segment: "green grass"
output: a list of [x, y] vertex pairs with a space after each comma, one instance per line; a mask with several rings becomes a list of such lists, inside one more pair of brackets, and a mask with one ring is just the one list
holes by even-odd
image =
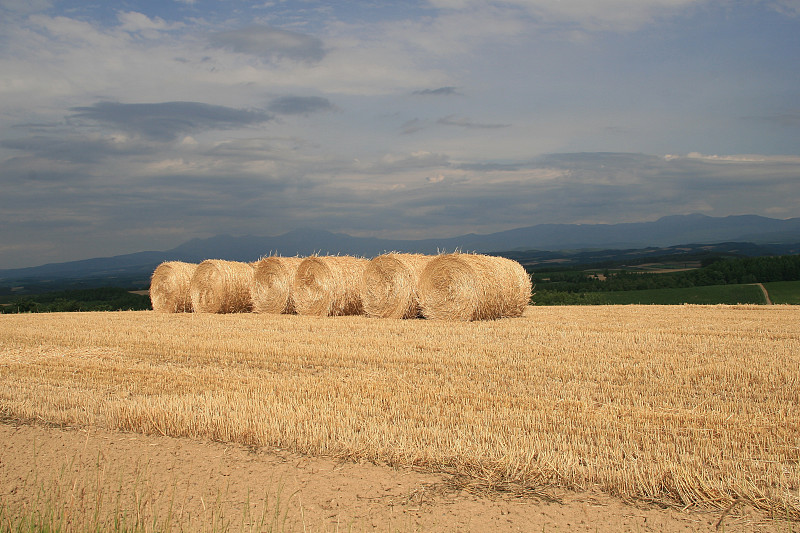
[[788, 281], [784, 282], [775, 282], [763, 283], [768, 292], [773, 303], [776, 304], [787, 304], [800, 305], [800, 281]]
[[[601, 304], [654, 304], [661, 305], [698, 304], [766, 304], [765, 300], [759, 287], [752, 285], [722, 285], [685, 288], [606, 292], [596, 293]], [[768, 288], [771, 296], [773, 292]]]

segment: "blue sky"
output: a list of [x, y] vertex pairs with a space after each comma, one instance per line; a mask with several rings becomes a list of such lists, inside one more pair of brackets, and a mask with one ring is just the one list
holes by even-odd
[[228, 1], [186, 0], [99, 2], [44, 0], [0, 0], [0, 269], [173, 247], [191, 238], [222, 234], [276, 235], [303, 226], [366, 236], [417, 238], [491, 232], [541, 223], [612, 223], [646, 221], [677, 214], [800, 217], [800, 0], [421, 0], [417, 2]]

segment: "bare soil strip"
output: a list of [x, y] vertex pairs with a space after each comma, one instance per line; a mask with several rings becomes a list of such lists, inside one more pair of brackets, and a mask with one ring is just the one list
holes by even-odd
[[767, 290], [763, 284], [761, 283], [757, 283], [754, 285], [757, 285], [761, 290], [763, 294], [765, 299], [766, 305], [773, 305], [773, 303], [771, 300]]
[[270, 517], [277, 506], [285, 531], [362, 531], [557, 532], [561, 531], [592, 532], [780, 532], [796, 531], [791, 523], [771, 520], [744, 503], [726, 513], [720, 529], [716, 529], [723, 512], [687, 512], [650, 505], [634, 505], [596, 491], [559, 493], [549, 501], [532, 497], [516, 497], [499, 493], [480, 495], [461, 490], [449, 476], [365, 463], [346, 462], [326, 457], [309, 457], [280, 450], [104, 430], [99, 428], [70, 429], [23, 424], [8, 420], [0, 426], [0, 500], [13, 510], [33, 505], [41, 488], [58, 494], [73, 506], [90, 512], [100, 492], [109, 506], [119, 498], [129, 513], [156, 513], [163, 517], [171, 510], [178, 525], [200, 529], [213, 522], [228, 521], [231, 532], [248, 528], [244, 516], [261, 517], [265, 507]]

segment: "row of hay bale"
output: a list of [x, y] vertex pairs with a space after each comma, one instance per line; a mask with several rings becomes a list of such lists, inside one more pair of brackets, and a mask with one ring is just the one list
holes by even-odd
[[152, 276], [150, 293], [153, 309], [162, 312], [188, 312], [227, 313], [246, 312], [329, 316], [358, 315], [385, 318], [418, 318], [461, 320], [481, 320], [520, 316], [530, 301], [532, 280], [518, 262], [501, 257], [461, 253], [434, 255], [388, 253], [369, 260], [352, 256], [266, 257], [254, 263], [207, 260], [198, 265], [173, 261], [160, 264]]

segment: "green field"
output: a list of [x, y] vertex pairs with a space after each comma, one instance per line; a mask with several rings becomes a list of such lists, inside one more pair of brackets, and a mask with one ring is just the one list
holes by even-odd
[[768, 292], [773, 303], [776, 304], [787, 304], [800, 305], [800, 281], [787, 281], [783, 282], [775, 282], [763, 283]]
[[683, 288], [609, 292], [597, 293], [601, 304], [648, 304], [671, 305], [688, 303], [693, 304], [766, 304], [762, 291], [758, 286], [745, 284], [738, 285], [723, 285]]

